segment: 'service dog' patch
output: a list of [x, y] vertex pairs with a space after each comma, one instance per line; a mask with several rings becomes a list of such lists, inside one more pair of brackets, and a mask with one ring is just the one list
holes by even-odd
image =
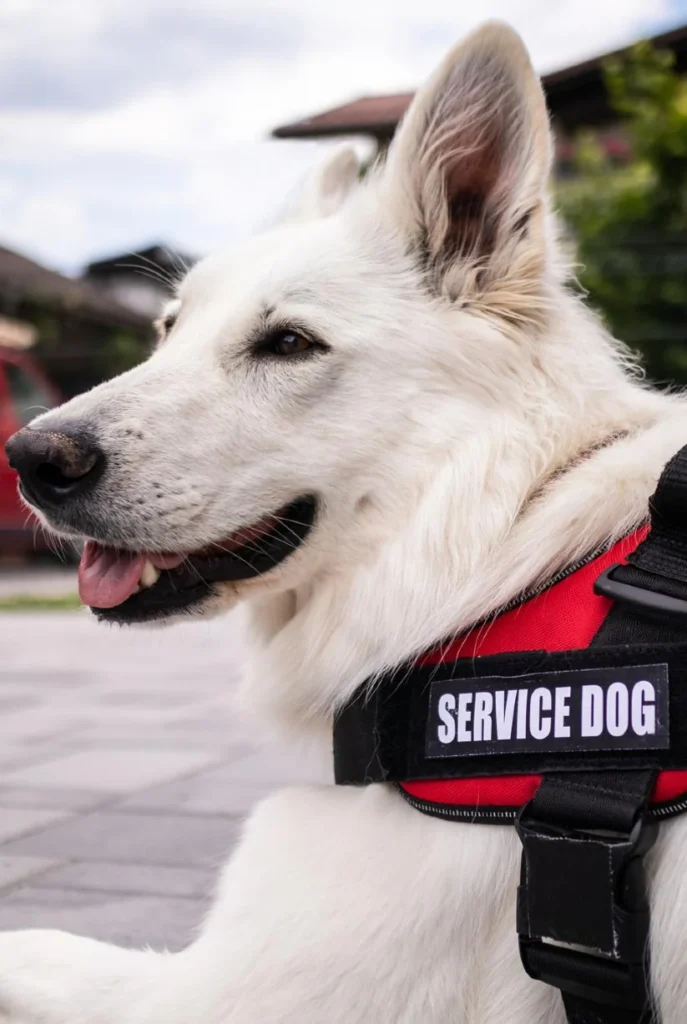
[[489, 677], [432, 682], [430, 689], [426, 749], [427, 758], [514, 753], [663, 749], [669, 747], [669, 680], [667, 664], [647, 665], [537, 673], [515, 677]]

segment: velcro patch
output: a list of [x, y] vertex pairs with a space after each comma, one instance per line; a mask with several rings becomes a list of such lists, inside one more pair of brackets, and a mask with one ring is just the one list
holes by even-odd
[[432, 682], [430, 689], [426, 745], [426, 758], [530, 752], [555, 752], [664, 749], [669, 747], [669, 681], [667, 664], [646, 665], [536, 673], [511, 677], [498, 676]]

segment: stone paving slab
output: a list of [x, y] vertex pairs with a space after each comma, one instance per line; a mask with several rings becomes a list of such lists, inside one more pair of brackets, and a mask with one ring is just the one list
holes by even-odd
[[2, 901], [0, 923], [3, 930], [31, 928], [55, 928], [126, 946], [142, 947], [148, 945], [158, 949], [179, 950], [189, 943], [197, 932], [207, 908], [206, 901], [177, 897], [157, 897], [136, 894], [126, 895], [63, 889], [35, 888], [28, 884], [9, 893]]
[[307, 782], [327, 781], [329, 768], [322, 766], [316, 756], [304, 753], [294, 756], [286, 748], [272, 748], [271, 757], [251, 750], [248, 755], [165, 785], [141, 791], [122, 801], [120, 805], [123, 809], [136, 809], [154, 812], [179, 810], [196, 815], [224, 815], [244, 817], [254, 804], [274, 790], [277, 783], [275, 764], [279, 765], [278, 783], [282, 786]]
[[0, 598], [8, 598], [23, 595], [46, 597], [53, 597], [76, 593], [77, 587], [76, 569], [72, 566], [62, 565], [58, 562], [49, 568], [36, 566], [30, 564], [4, 569], [0, 561]]
[[303, 781], [329, 781], [331, 768], [308, 753], [273, 745], [258, 749], [253, 724], [240, 721], [232, 704], [240, 667], [240, 626], [233, 615], [215, 621], [184, 624], [169, 629], [129, 630], [99, 626], [87, 612], [0, 613], [0, 928], [55, 927], [128, 945], [182, 949], [202, 920], [218, 870], [239, 838], [241, 825], [254, 803], [277, 787]]
[[255, 802], [268, 794], [274, 789], [274, 782], [255, 781], [250, 784], [236, 777], [235, 764], [226, 764], [194, 776], [140, 792], [121, 802], [122, 809], [146, 812], [153, 814], [178, 810], [195, 815], [214, 815], [245, 816]]
[[219, 864], [236, 839], [239, 829], [239, 822], [215, 816], [112, 812], [97, 811], [41, 830], [4, 844], [0, 849], [10, 854], [51, 857], [63, 860], [126, 862], [175, 866], [210, 866]]
[[[10, 786], [27, 786], [36, 788], [69, 790], [70, 786], [98, 791], [128, 792], [141, 787], [163, 782], [212, 763], [216, 758], [200, 750], [146, 749], [139, 746], [129, 749], [103, 746], [90, 750], [82, 750], [3, 774], [3, 782]], [[0, 842], [2, 838], [2, 824], [0, 820]]]
[[43, 790], [39, 789], [8, 787], [0, 784], [0, 806], [4, 807], [43, 808], [53, 809], [62, 808], [77, 810], [85, 810], [93, 808], [100, 804], [113, 801], [116, 797], [116, 793], [102, 790], [90, 791], [77, 789], [73, 790], [62, 790], [53, 787]]
[[[181, 897], [204, 898], [211, 892], [215, 881], [214, 871], [182, 867], [165, 867], [161, 865], [96, 863], [82, 862], [53, 866], [54, 862], [38, 858], [14, 858], [16, 862], [33, 861], [42, 867], [35, 869], [31, 882], [32, 887], [45, 887], [53, 889], [73, 889], [87, 891]], [[2, 882], [2, 863], [0, 859], [0, 885]]]
[[4, 890], [30, 878], [33, 882], [35, 877], [55, 866], [58, 862], [47, 858], [33, 857], [0, 856], [0, 890]]
[[4, 807], [0, 806], [0, 847], [9, 841], [33, 832], [41, 831], [53, 823], [62, 821], [70, 816], [70, 811], [15, 807]]

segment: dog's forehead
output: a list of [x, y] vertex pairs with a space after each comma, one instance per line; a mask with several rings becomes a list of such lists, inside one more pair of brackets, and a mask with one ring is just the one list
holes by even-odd
[[242, 301], [253, 297], [266, 302], [278, 300], [281, 296], [305, 287], [311, 294], [315, 288], [335, 283], [345, 266], [347, 276], [356, 275], [356, 267], [363, 276], [359, 247], [349, 231], [334, 216], [325, 220], [281, 225], [267, 230], [240, 244], [225, 248], [209, 256], [193, 267], [180, 286], [179, 297], [183, 303], [207, 302], [223, 296], [230, 302], [232, 295]]
[[189, 313], [212, 307], [218, 317], [249, 315], [251, 311], [299, 306], [328, 315], [355, 319], [359, 316], [378, 315], [380, 306], [385, 308], [387, 301], [404, 301], [416, 280], [415, 269], [405, 249], [371, 217], [353, 217], [337, 214], [311, 221], [281, 224], [263, 232], [246, 241], [213, 254], [193, 267], [178, 290], [181, 303]]

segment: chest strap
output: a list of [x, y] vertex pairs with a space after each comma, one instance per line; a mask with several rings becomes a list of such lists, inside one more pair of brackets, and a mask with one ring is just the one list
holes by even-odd
[[[651, 530], [623, 563], [606, 564], [592, 587], [608, 606], [586, 648], [574, 650], [506, 650], [484, 656], [460, 657], [460, 642], [444, 649], [450, 659], [430, 654], [365, 686], [337, 715], [334, 730], [335, 779], [343, 785], [393, 781], [410, 787], [429, 781], [511, 779], [528, 795], [511, 814], [524, 849], [517, 901], [517, 928], [523, 967], [532, 977], [560, 988], [569, 1024], [659, 1024], [648, 986], [649, 907], [642, 859], [655, 840], [659, 814], [650, 812], [651, 797], [669, 788], [687, 772], [687, 446], [667, 464], [651, 502]], [[668, 809], [673, 814], [687, 809], [687, 801], [678, 799]]]

